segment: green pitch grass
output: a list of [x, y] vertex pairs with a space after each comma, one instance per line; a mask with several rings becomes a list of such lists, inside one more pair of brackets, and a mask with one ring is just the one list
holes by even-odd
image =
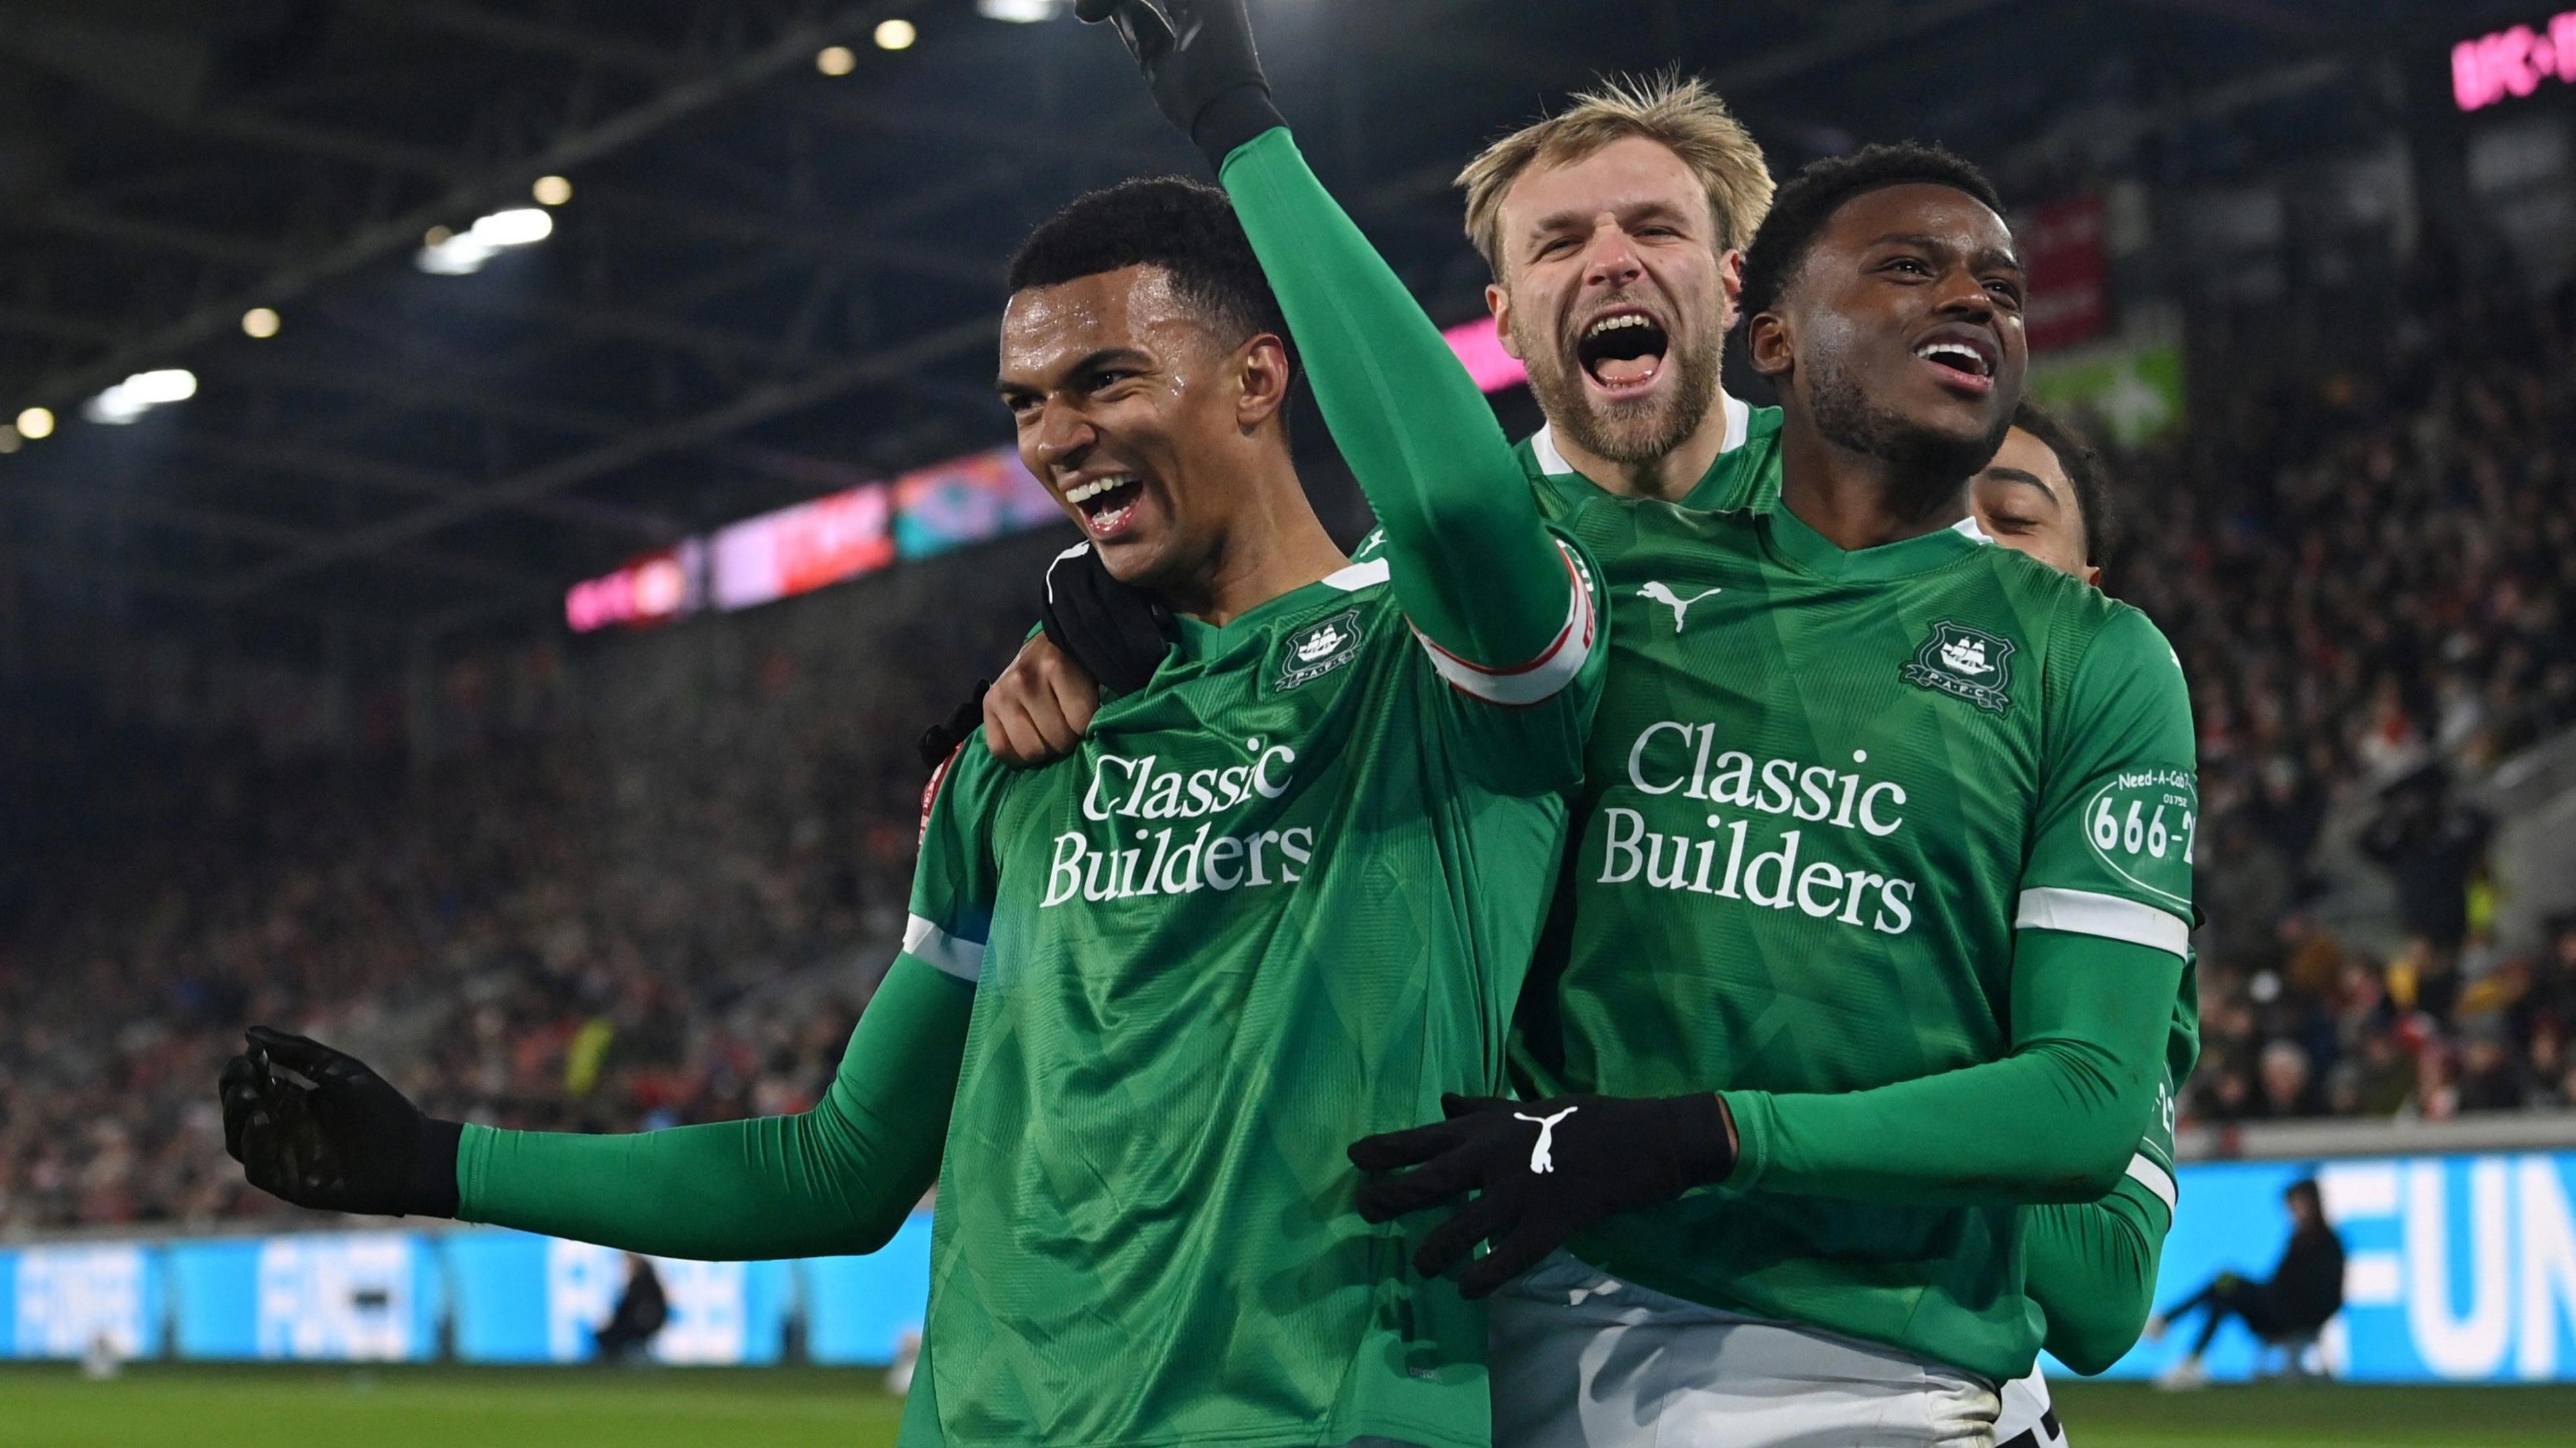
[[[891, 1448], [902, 1404], [882, 1391], [880, 1373], [861, 1369], [681, 1370], [137, 1366], [112, 1381], [91, 1382], [66, 1365], [0, 1367], [0, 1442], [12, 1448], [270, 1448], [281, 1442], [342, 1444], [354, 1448], [803, 1448]], [[2508, 1448], [2576, 1442], [2576, 1388], [2416, 1389], [2297, 1384], [2215, 1388], [2189, 1395], [2161, 1395], [2140, 1385], [2073, 1383], [2056, 1387], [2071, 1442], [2083, 1448]]]
[[2183, 1394], [2160, 1393], [2144, 1383], [2051, 1382], [2051, 1389], [2072, 1448], [2396, 1448], [2511, 1448], [2576, 1442], [2576, 1388], [2511, 1386], [2486, 1388], [2358, 1386], [2297, 1382], [2218, 1386]]

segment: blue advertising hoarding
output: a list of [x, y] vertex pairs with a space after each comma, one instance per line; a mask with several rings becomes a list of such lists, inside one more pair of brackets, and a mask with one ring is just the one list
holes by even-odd
[[160, 1250], [147, 1244], [81, 1243], [30, 1247], [0, 1254], [0, 1358], [69, 1358], [82, 1356], [101, 1341], [118, 1356], [153, 1356], [166, 1350], [163, 1276]]
[[[561, 1364], [594, 1358], [596, 1331], [608, 1321], [629, 1279], [626, 1253], [501, 1229], [454, 1232], [441, 1238], [454, 1293], [454, 1353], [462, 1361]], [[651, 1344], [651, 1356], [666, 1363], [718, 1365], [774, 1363], [783, 1355], [793, 1264], [781, 1262], [716, 1263], [650, 1258], [667, 1296], [669, 1320]]]
[[[121, 1356], [223, 1359], [585, 1362], [628, 1277], [625, 1254], [511, 1231], [480, 1230], [344, 1233], [157, 1243], [78, 1243], [0, 1250], [0, 1358], [79, 1357], [103, 1340]], [[2163, 1255], [2158, 1304], [2172, 1305], [2220, 1271], [2268, 1275], [2289, 1233], [2280, 1195], [2291, 1182], [2314, 1175], [2348, 1253], [2345, 1309], [2318, 1346], [2336, 1376], [2375, 1382], [2576, 1382], [2576, 1152], [2187, 1165], [2180, 1173], [2181, 1210]], [[662, 1362], [768, 1364], [787, 1355], [790, 1321], [802, 1323], [805, 1357], [824, 1363], [885, 1363], [919, 1328], [928, 1291], [930, 1217], [918, 1213], [880, 1253], [799, 1262], [707, 1263], [655, 1259], [672, 1313], [651, 1351]], [[2206, 1364], [2215, 1378], [2244, 1377], [2256, 1367], [2256, 1343], [2236, 1325], [2217, 1338]], [[2110, 1375], [2136, 1378], [2162, 1370], [2187, 1348], [2190, 1330], [2132, 1350]]]
[[[2222, 1270], [2262, 1279], [2271, 1272], [2290, 1233], [2281, 1193], [2294, 1181], [2314, 1176], [2347, 1252], [2345, 1309], [2319, 1339], [2324, 1364], [2336, 1377], [2377, 1382], [2576, 1382], [2576, 1153], [2537, 1153], [2194, 1165], [2180, 1172], [2181, 1206], [2160, 1267], [2159, 1308], [2179, 1302]], [[2159, 1371], [2186, 1352], [2199, 1326], [2198, 1316], [2159, 1343], [2141, 1343], [2105, 1376], [2140, 1377]], [[2241, 1325], [2231, 1325], [2214, 1341], [2205, 1365], [2215, 1379], [2243, 1378], [2254, 1369], [2257, 1345]]]

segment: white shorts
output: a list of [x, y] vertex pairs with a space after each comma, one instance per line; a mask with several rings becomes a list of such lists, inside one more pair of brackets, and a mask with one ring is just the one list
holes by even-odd
[[1995, 1430], [1999, 1448], [2065, 1448], [2067, 1439], [2054, 1410], [2042, 1372], [2035, 1366], [2031, 1374], [2006, 1384], [2001, 1391], [2001, 1409]]
[[1489, 1369], [1493, 1390], [1495, 1448], [1991, 1448], [1995, 1443], [1998, 1391], [1980, 1377], [1881, 1346], [1723, 1312], [1611, 1279], [1561, 1252], [1500, 1290], [1491, 1301]]

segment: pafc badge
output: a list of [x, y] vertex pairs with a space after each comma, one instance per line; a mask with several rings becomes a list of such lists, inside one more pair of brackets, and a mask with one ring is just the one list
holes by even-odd
[[1359, 610], [1352, 608], [1290, 634], [1283, 645], [1280, 670], [1273, 684], [1278, 691], [1295, 689], [1336, 669], [1356, 658], [1362, 634]]
[[2011, 708], [2009, 659], [2018, 647], [2014, 642], [1968, 626], [1945, 620], [1937, 624], [1913, 661], [1902, 667], [1901, 676], [1909, 683], [1962, 698], [1991, 713], [2006, 714]]

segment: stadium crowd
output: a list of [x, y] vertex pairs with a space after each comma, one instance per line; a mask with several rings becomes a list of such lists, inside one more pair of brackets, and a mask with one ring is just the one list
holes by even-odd
[[[2130, 545], [2109, 583], [2163, 625], [2187, 668], [2199, 731], [2204, 815], [2198, 851], [2204, 1058], [2182, 1101], [2183, 1116], [2216, 1123], [2325, 1116], [2443, 1116], [2576, 1102], [2576, 919], [2553, 920], [2539, 951], [2500, 952], [2485, 818], [2473, 790], [2505, 756], [2576, 720], [2576, 483], [2565, 441], [2576, 433], [2576, 289], [2546, 308], [2474, 291], [2426, 308], [2390, 335], [2384, 358], [2231, 396], [2172, 447], [2128, 461]], [[2357, 851], [2387, 874], [2394, 930], [2339, 933], [2320, 919], [2319, 834], [2338, 812], [2358, 819]]]
[[[829, 1080], [850, 1028], [900, 941], [924, 774], [912, 743], [926, 722], [947, 715], [977, 658], [1006, 659], [1032, 603], [1018, 596], [815, 647], [847, 600], [808, 600], [803, 619], [747, 618], [612, 645], [591, 708], [574, 707], [584, 688], [551, 646], [468, 663], [444, 681], [449, 728], [470, 735], [418, 774], [401, 758], [270, 761], [238, 738], [206, 743], [165, 766], [197, 783], [111, 849], [59, 864], [0, 950], [0, 1231], [296, 1212], [246, 1185], [225, 1153], [210, 1083], [247, 1022], [278, 1022], [362, 1052], [430, 1111], [512, 1126], [613, 1131], [804, 1109]], [[844, 666], [862, 648], [876, 654], [861, 686]]]
[[[430, 1112], [512, 1125], [618, 1130], [802, 1109], [822, 1086], [902, 927], [922, 774], [912, 740], [1009, 651], [1032, 601], [990, 589], [991, 558], [925, 562], [971, 587], [861, 585], [776, 610], [617, 642], [573, 671], [552, 644], [466, 664], [448, 682], [464, 716], [497, 718], [417, 767], [396, 756], [276, 760], [206, 740], [170, 755], [152, 777], [187, 781], [157, 819], [55, 869], [0, 944], [0, 1231], [291, 1213], [247, 1186], [223, 1153], [211, 1082], [247, 1020], [291, 1024], [376, 1061]], [[2559, 921], [2546, 949], [2508, 958], [2495, 949], [2486, 824], [2465, 790], [2504, 754], [2576, 719], [2576, 478], [2555, 442], [2576, 434], [2576, 328], [2565, 305], [2542, 314], [2470, 296], [2395, 334], [2383, 364], [2237, 396], [2174, 442], [2123, 461], [2127, 544], [2108, 581], [2162, 623], [2187, 665], [2201, 731], [2204, 1063], [2181, 1102], [2186, 1121], [2451, 1113], [2576, 1102], [2576, 920]], [[2392, 879], [2404, 945], [2377, 954], [2319, 921], [2313, 860], [2330, 815], [2369, 812], [2359, 843]], [[871, 608], [903, 626], [843, 630], [837, 620]]]

